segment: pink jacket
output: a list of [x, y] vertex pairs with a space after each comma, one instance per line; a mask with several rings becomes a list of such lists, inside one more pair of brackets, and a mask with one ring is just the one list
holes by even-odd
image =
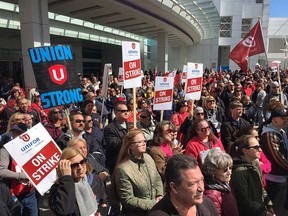
[[[196, 136], [191, 139], [190, 140], [187, 145], [185, 150], [185, 154], [193, 157], [196, 159], [197, 159], [199, 165], [201, 168], [202, 163], [201, 161], [200, 152], [205, 151], [210, 149], [202, 142], [202, 140], [198, 137], [200, 136]], [[210, 141], [211, 148], [215, 148], [217, 147], [221, 149], [221, 150], [225, 152], [224, 148], [221, 141], [216, 137], [214, 135], [214, 137], [216, 141], [215, 143], [211, 142]]]

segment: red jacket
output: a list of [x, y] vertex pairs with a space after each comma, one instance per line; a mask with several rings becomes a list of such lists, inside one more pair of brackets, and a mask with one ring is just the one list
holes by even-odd
[[[210, 149], [202, 142], [202, 140], [198, 137], [200, 136], [196, 136], [191, 139], [190, 140], [187, 145], [185, 150], [185, 154], [193, 157], [198, 160], [198, 164], [201, 168], [202, 163], [201, 160], [200, 152], [205, 151]], [[225, 152], [224, 148], [221, 142], [218, 138], [214, 136], [215, 142], [214, 144], [211, 140], [210, 142], [211, 148], [217, 148], [217, 147], [221, 149], [221, 150]]]
[[222, 191], [213, 189], [209, 189], [205, 188], [204, 194], [212, 200], [215, 205], [219, 216], [239, 216], [237, 204], [236, 200], [234, 196], [231, 191]]

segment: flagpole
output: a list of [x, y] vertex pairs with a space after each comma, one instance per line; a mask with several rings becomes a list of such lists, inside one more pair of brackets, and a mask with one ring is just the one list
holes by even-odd
[[[267, 43], [263, 43], [264, 45], [265, 55], [266, 61], [266, 65], [264, 65], [268, 67], [268, 57], [265, 44]], [[264, 42], [264, 38], [262, 29], [262, 25], [260, 17], [258, 17], [259, 22], [260, 24], [261, 32], [263, 40]]]

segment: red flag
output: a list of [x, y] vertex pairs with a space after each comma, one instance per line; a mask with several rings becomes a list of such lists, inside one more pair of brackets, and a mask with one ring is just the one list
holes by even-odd
[[237, 65], [239, 65], [242, 70], [242, 71], [246, 72], [247, 71], [248, 63], [248, 57], [251, 56], [261, 53], [265, 52], [265, 50], [262, 33], [261, 25], [260, 20], [259, 20], [251, 30], [236, 46], [229, 55], [228, 57], [234, 61]]

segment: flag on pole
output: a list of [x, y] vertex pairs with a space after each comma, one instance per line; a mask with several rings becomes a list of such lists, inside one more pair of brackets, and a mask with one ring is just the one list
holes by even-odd
[[231, 59], [245, 72], [247, 71], [248, 63], [248, 57], [251, 56], [265, 52], [265, 50], [262, 33], [261, 25], [260, 20], [259, 20], [251, 30], [236, 46], [229, 55], [228, 57]]

